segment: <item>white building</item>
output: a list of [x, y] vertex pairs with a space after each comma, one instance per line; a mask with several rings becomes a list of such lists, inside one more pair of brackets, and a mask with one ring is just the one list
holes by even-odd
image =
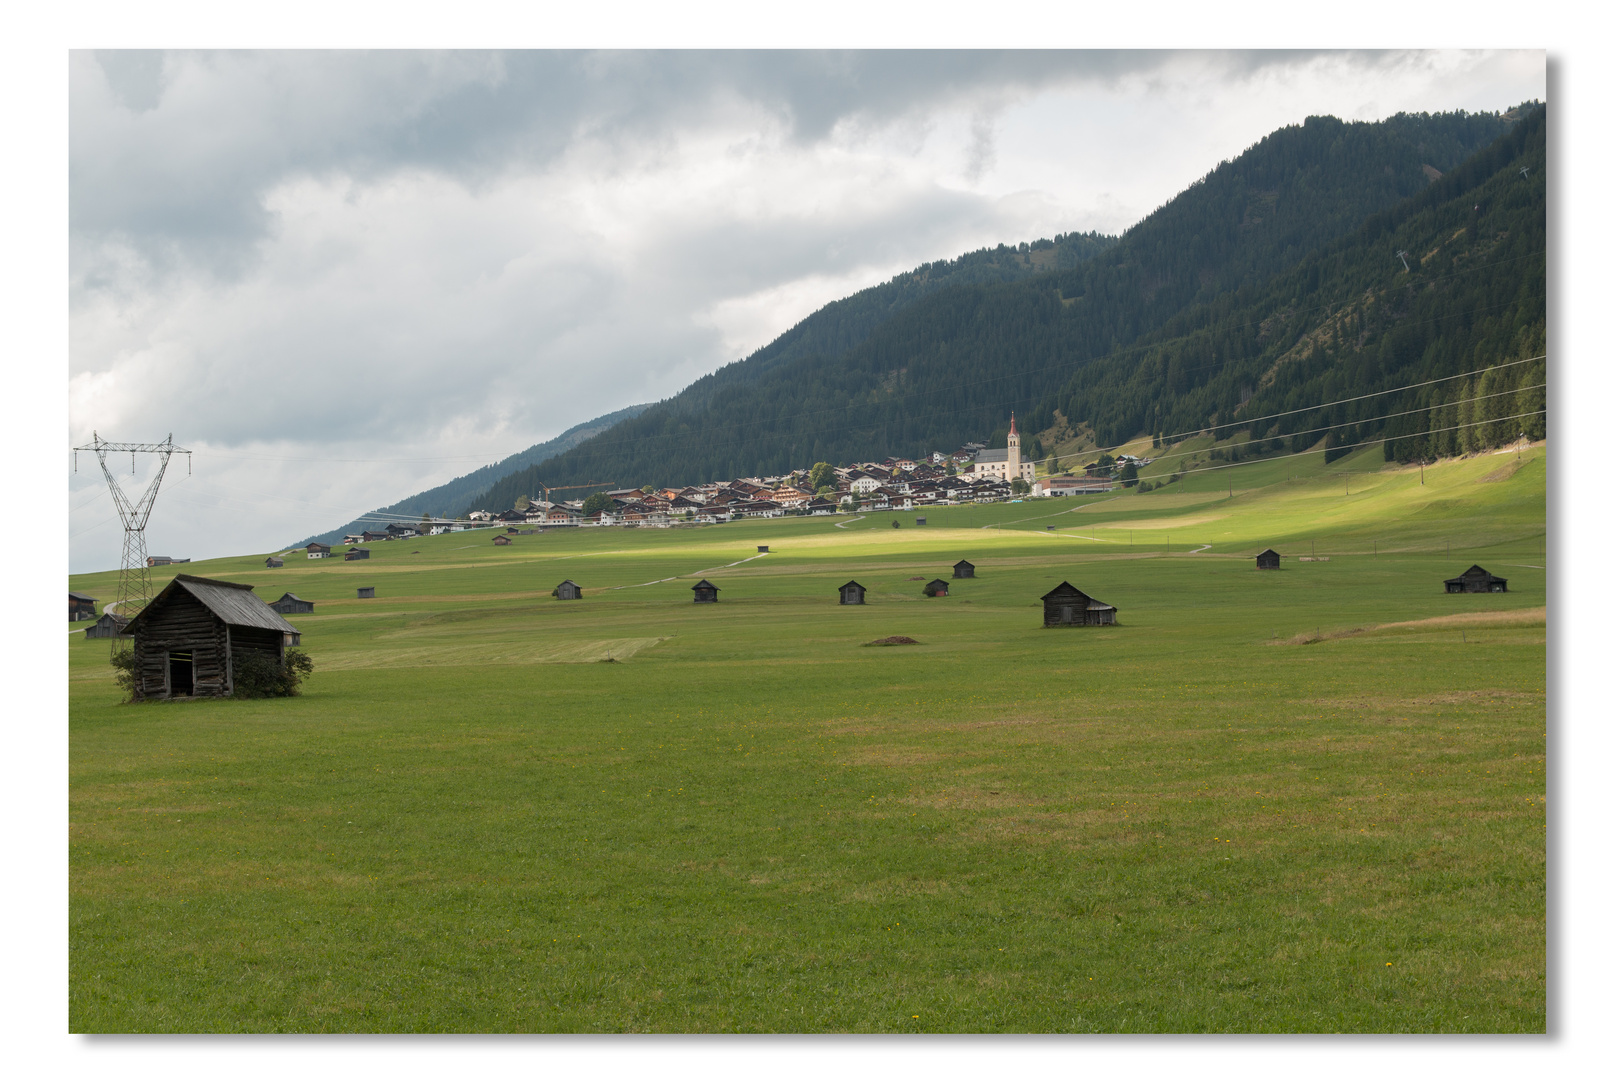
[[1034, 482], [1034, 463], [1021, 458], [1021, 440], [1016, 428], [1015, 414], [1011, 420], [1006, 450], [981, 450], [975, 455], [972, 474], [974, 480], [985, 479], [998, 479], [1008, 482], [1018, 479]]

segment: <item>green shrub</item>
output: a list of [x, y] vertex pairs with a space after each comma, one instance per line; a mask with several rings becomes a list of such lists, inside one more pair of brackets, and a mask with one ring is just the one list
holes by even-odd
[[281, 663], [267, 653], [249, 653], [238, 656], [233, 665], [233, 696], [244, 698], [284, 697], [298, 695], [301, 681], [313, 671], [313, 661], [302, 650], [288, 649]]
[[125, 701], [133, 701], [135, 696], [136, 679], [134, 654], [131, 648], [116, 649], [112, 651], [110, 662], [115, 672], [115, 682], [125, 693]]

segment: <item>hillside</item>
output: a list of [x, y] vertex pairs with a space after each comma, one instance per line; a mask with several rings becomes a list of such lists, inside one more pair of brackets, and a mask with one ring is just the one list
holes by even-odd
[[[1076, 266], [1003, 282], [956, 282], [919, 298], [842, 352], [793, 339], [794, 330], [753, 357], [710, 376], [630, 421], [530, 471], [525, 490], [612, 475], [619, 482], [697, 482], [738, 475], [775, 473], [814, 462], [910, 455], [1004, 432], [1008, 410], [1033, 411], [1082, 366], [1126, 350], [1198, 306], [1245, 301], [1316, 253], [1354, 234], [1374, 215], [1395, 210], [1431, 189], [1430, 172], [1450, 173], [1516, 123], [1515, 113], [1401, 115], [1379, 123], [1351, 123], [1321, 117], [1282, 129], [1212, 172], [1123, 235], [1119, 242]], [[1065, 414], [1072, 423], [1090, 422], [1090, 416]]]
[[347, 534], [385, 526], [388, 522], [419, 519], [424, 513], [436, 516], [455, 516], [470, 502], [481, 500], [491, 488], [507, 477], [563, 452], [627, 419], [634, 418], [650, 406], [643, 404], [621, 409], [574, 426], [552, 439], [530, 447], [493, 464], [364, 515], [336, 529], [298, 541], [293, 546], [303, 546], [313, 542], [332, 544]]

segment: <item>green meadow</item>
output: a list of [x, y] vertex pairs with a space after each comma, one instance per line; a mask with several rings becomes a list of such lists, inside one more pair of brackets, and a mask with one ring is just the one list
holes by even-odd
[[[582, 529], [519, 537], [502, 549], [483, 531], [376, 544], [370, 561], [224, 558], [182, 568], [315, 601], [315, 614], [292, 616], [317, 667], [299, 698], [122, 705], [104, 643], [70, 631], [70, 1027], [77, 1032], [375, 1031], [694, 1032], [1538, 1032], [1546, 1030], [1545, 451], [1538, 447], [1413, 469], [1386, 467], [1375, 449], [1324, 467], [1318, 454], [1198, 474], [1152, 493], [662, 530]], [[1118, 627], [1043, 629], [1039, 597], [1063, 579], [1120, 609]], [[1510, 581], [1507, 594], [1446, 595], [1440, 583], [1476, 561]], [[935, 599], [921, 587], [963, 557], [979, 571]], [[69, 587], [112, 599], [116, 574], [73, 576]], [[869, 587], [865, 607], [839, 607], [835, 589], [851, 577]], [[1257, 571], [1252, 555], [1270, 545], [1286, 556], [1281, 571]], [[721, 587], [718, 605], [690, 602], [699, 576]], [[578, 603], [549, 595], [567, 577], [586, 589]], [[897, 634], [917, 645], [866, 646]]]

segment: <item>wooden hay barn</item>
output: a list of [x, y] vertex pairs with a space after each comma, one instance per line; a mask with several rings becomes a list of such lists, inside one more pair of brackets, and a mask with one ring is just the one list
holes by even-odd
[[839, 605], [863, 605], [867, 589], [856, 581], [852, 580], [840, 587], [839, 594]]
[[501, 546], [505, 546], [509, 545], [513, 542], [509, 536], [505, 535], [498, 535], [492, 538], [492, 543]]
[[370, 549], [360, 548], [354, 548], [344, 553], [344, 561], [355, 561], [369, 559], [371, 554]]
[[1483, 568], [1475, 564], [1456, 577], [1445, 581], [1446, 593], [1499, 593], [1507, 591], [1507, 580], [1491, 574]]
[[1256, 556], [1256, 569], [1280, 569], [1281, 559], [1280, 554], [1269, 548]]
[[915, 519], [916, 525], [921, 526], [926, 526], [927, 522], [927, 517], [920, 517]]
[[375, 587], [357, 587], [357, 598], [375, 598]]
[[96, 598], [83, 593], [69, 591], [69, 621], [93, 620], [96, 618], [95, 610]]
[[1064, 580], [1055, 588], [1041, 598], [1044, 605], [1044, 627], [1115, 625], [1117, 608], [1092, 598]]
[[923, 591], [925, 596], [930, 597], [941, 597], [948, 596], [949, 583], [941, 579], [936, 578], [925, 585]]
[[279, 557], [275, 556], [271, 556], [265, 559], [265, 566], [268, 568], [282, 568], [285, 562]]
[[553, 591], [553, 596], [560, 600], [578, 600], [582, 598], [582, 590], [580, 586], [571, 580], [564, 579]]
[[760, 553], [769, 553], [769, 545], [759, 545], [756, 550]]
[[713, 603], [718, 601], [718, 588], [705, 579], [701, 581], [692, 587], [694, 595], [693, 599], [695, 603]]
[[289, 592], [285, 592], [276, 602], [272, 602], [267, 606], [280, 614], [311, 613], [315, 610], [313, 602], [304, 600]]
[[86, 629], [85, 638], [115, 638], [124, 635], [129, 619], [110, 613], [104, 613], [92, 626]]
[[975, 578], [975, 565], [965, 559], [954, 564], [954, 568], [953, 577], [958, 579], [971, 578]]
[[244, 655], [258, 653], [282, 660], [287, 645], [298, 643], [298, 630], [251, 592], [252, 586], [178, 574], [128, 625], [125, 632], [134, 638], [135, 698], [216, 697], [232, 694], [234, 666]]

